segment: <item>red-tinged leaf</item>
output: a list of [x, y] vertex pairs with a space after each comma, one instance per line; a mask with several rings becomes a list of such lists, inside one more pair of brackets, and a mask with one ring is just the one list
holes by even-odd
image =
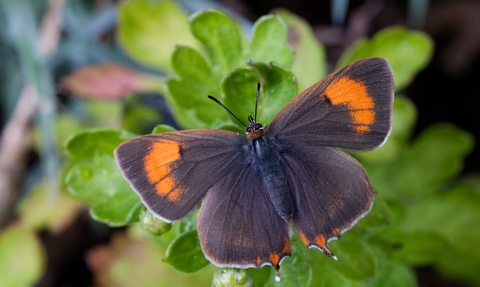
[[79, 69], [72, 74], [62, 79], [60, 84], [63, 89], [82, 97], [92, 99], [105, 99], [116, 100], [122, 98], [132, 92], [155, 91], [161, 84], [162, 78], [144, 74], [138, 72], [120, 65], [112, 63], [108, 63], [100, 65], [88, 66]]

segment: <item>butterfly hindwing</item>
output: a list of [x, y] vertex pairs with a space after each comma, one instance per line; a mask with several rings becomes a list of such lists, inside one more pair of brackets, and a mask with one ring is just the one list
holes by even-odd
[[301, 141], [305, 144], [315, 146], [329, 146], [359, 150], [368, 150], [379, 146], [383, 143], [390, 132], [392, 121], [392, 107], [394, 89], [393, 74], [386, 60], [378, 58], [370, 58], [355, 62], [333, 73], [304, 91], [287, 104], [274, 118], [268, 129], [268, 134], [279, 142]]
[[334, 148], [329, 147], [311, 148], [305, 147], [301, 149], [296, 149], [284, 155], [290, 190], [293, 192], [296, 204], [296, 212], [293, 217], [293, 222], [303, 242], [308, 246], [318, 247], [328, 255], [332, 256], [327, 245], [329, 240], [339, 238], [342, 233], [350, 228], [369, 211], [373, 202], [374, 192], [365, 172], [359, 163], [348, 155]]
[[260, 267], [267, 264], [274, 266], [277, 270], [282, 259], [291, 253], [290, 249], [289, 226], [279, 215], [271, 203], [266, 192], [262, 188], [262, 184], [252, 165], [239, 166], [210, 188], [202, 204], [198, 221], [198, 233], [205, 255], [218, 266], [243, 268], [250, 267]]
[[127, 141], [119, 146], [115, 151], [116, 160], [125, 177], [150, 211], [168, 222], [178, 220], [185, 216], [200, 200], [204, 196], [208, 189], [227, 174], [233, 166], [244, 160], [245, 154], [241, 148], [247, 144], [246, 138], [236, 133], [220, 130], [191, 130], [141, 136]]

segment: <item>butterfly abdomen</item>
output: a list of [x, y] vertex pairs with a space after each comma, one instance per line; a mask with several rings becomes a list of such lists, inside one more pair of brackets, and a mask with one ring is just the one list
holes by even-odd
[[279, 158], [276, 154], [270, 142], [265, 137], [261, 137], [254, 140], [251, 143], [253, 159], [253, 163], [256, 173], [259, 177], [263, 185], [263, 189], [267, 194], [277, 213], [287, 222], [291, 220], [294, 210], [293, 198], [288, 186], [283, 166]]

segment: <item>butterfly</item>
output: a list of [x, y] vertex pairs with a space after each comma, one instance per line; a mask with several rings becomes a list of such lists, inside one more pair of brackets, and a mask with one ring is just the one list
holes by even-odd
[[170, 222], [182, 219], [202, 200], [197, 225], [198, 236], [205, 256], [216, 266], [243, 268], [271, 265], [275, 268], [277, 276], [281, 261], [291, 254], [291, 236], [289, 226], [290, 221], [305, 245], [318, 248], [328, 256], [336, 258], [329, 249], [328, 242], [339, 237], [369, 212], [373, 203], [374, 191], [365, 171], [357, 161], [337, 148], [365, 151], [381, 146], [386, 140], [391, 130], [394, 87], [392, 70], [386, 60], [379, 58], [366, 58], [341, 68], [300, 93], [281, 109], [268, 126], [256, 122], [256, 118], [249, 116], [245, 135], [230, 131], [211, 129], [186, 130], [141, 136], [122, 143], [115, 151], [116, 161], [124, 176], [149, 210], [160, 219]]

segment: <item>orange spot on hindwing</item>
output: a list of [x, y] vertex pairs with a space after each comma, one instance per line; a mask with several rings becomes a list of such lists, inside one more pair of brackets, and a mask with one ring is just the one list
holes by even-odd
[[327, 87], [325, 91], [327, 97], [333, 105], [339, 105], [341, 104], [346, 105], [355, 124], [355, 131], [359, 133], [364, 133], [370, 131], [369, 125], [373, 124], [375, 120], [374, 102], [369, 94], [365, 85], [360, 82], [356, 81], [344, 76], [337, 81]]
[[280, 257], [278, 254], [274, 253], [270, 253], [270, 258], [269, 256], [270, 261], [274, 267], [275, 267], [279, 265]]
[[321, 248], [324, 253], [329, 256], [334, 256], [328, 248], [326, 239], [323, 235], [319, 234], [315, 239], [315, 242], [317, 246]]
[[181, 144], [173, 141], [160, 141], [162, 142], [151, 143], [150, 150], [144, 158], [144, 166], [148, 182], [153, 185], [157, 195], [163, 197], [172, 202], [178, 201], [183, 191], [180, 187], [176, 186], [176, 178], [171, 172], [171, 165], [181, 158], [180, 152]]
[[303, 243], [307, 246], [311, 245], [310, 244], [310, 241], [309, 240], [306, 236], [302, 231], [298, 230], [298, 233]]
[[337, 235], [340, 233], [340, 229], [339, 228], [335, 228], [332, 230], [332, 234], [336, 236]]
[[323, 235], [319, 235], [315, 238], [315, 242], [320, 248], [325, 249], [327, 248], [326, 244], [326, 240], [324, 236]]

